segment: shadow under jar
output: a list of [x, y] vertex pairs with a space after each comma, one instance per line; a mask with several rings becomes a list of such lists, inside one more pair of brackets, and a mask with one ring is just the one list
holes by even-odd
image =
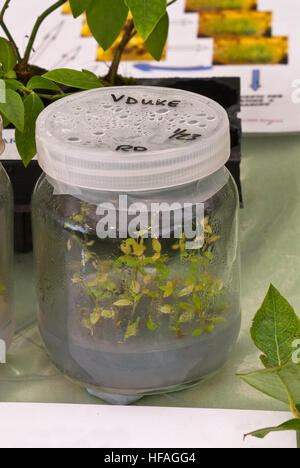
[[37, 268], [38, 310], [40, 332], [49, 354], [60, 370], [95, 395], [114, 403], [129, 403], [144, 395], [177, 390], [196, 384], [215, 373], [225, 363], [237, 340], [241, 322], [238, 220], [238, 194], [234, 181], [224, 165], [230, 154], [229, 122], [225, 110], [213, 101], [185, 91], [146, 87], [123, 87], [85, 92], [56, 103], [42, 113], [37, 124], [37, 142], [39, 162], [45, 172], [37, 184], [32, 202], [35, 253]]
[[[0, 363], [3, 357], [2, 353], [6, 351], [12, 340], [14, 330], [13, 317], [13, 273], [12, 275], [13, 266], [13, 193], [11, 184], [8, 175], [0, 162], [0, 354]], [[4, 146], [1, 134], [0, 139], [0, 151], [3, 152]], [[2, 130], [2, 120], [0, 124]]]

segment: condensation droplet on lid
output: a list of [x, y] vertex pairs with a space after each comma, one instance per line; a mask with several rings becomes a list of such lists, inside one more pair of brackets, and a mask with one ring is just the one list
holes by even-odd
[[69, 136], [68, 141], [73, 142], [77, 142], [82, 141], [77, 137], [70, 137]]

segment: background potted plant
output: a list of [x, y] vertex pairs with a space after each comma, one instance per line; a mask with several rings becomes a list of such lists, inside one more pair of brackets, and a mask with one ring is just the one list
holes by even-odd
[[[38, 116], [45, 106], [72, 93], [104, 86], [110, 86], [124, 84], [150, 84], [183, 89], [203, 94], [216, 100], [228, 110], [231, 121], [232, 144], [233, 152], [228, 165], [240, 188], [240, 122], [236, 115], [240, 109], [239, 100], [239, 80], [227, 78], [209, 79], [187, 79], [137, 80], [121, 77], [118, 72], [124, 51], [132, 39], [139, 34], [151, 55], [157, 60], [161, 59], [168, 36], [169, 26], [168, 7], [178, 0], [155, 0], [73, 0], [69, 2], [74, 18], [85, 13], [88, 25], [94, 37], [104, 50], [109, 49], [121, 33], [122, 39], [114, 50], [114, 57], [106, 76], [100, 77], [87, 70], [58, 69], [47, 71], [29, 63], [37, 35], [43, 22], [55, 11], [65, 4], [65, 0], [57, 0], [36, 19], [23, 55], [5, 21], [5, 13], [13, 0], [5, 0], [0, 16], [0, 25], [6, 37], [0, 37], [0, 114], [3, 118], [5, 127], [14, 126], [17, 149], [26, 168], [36, 154], [35, 135], [35, 123]], [[15, 218], [15, 245], [18, 250], [25, 251], [31, 249], [30, 197], [35, 183], [40, 174], [37, 164], [31, 164], [25, 176], [23, 167], [17, 162], [3, 163], [12, 180], [15, 190], [16, 213]]]

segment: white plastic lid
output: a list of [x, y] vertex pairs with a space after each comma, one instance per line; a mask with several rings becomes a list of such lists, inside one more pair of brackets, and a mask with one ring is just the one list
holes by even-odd
[[227, 113], [219, 104], [205, 97], [185, 91], [167, 88], [136, 86], [102, 88], [75, 94], [56, 102], [45, 109], [38, 118], [36, 133], [39, 164], [46, 174], [55, 180], [70, 185], [95, 190], [102, 190], [132, 192], [159, 189], [186, 184], [203, 178], [215, 172], [225, 164], [230, 155], [230, 129]]

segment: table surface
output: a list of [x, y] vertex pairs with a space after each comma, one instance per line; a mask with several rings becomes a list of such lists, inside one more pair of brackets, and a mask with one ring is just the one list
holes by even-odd
[[[251, 341], [249, 333], [251, 322], [264, 297], [271, 281], [300, 313], [299, 277], [300, 273], [300, 183], [299, 179], [300, 163], [300, 136], [245, 137], [243, 141], [242, 181], [245, 206], [241, 213], [242, 277], [242, 300], [243, 320], [240, 339], [231, 358], [222, 370], [213, 378], [197, 387], [176, 393], [144, 397], [135, 405], [158, 406], [177, 406], [207, 408], [248, 409], [286, 411], [286, 406], [252, 389], [234, 375], [238, 372], [246, 372], [260, 368], [259, 353]], [[32, 254], [17, 254], [16, 259], [15, 277], [16, 289], [16, 335], [8, 354], [8, 363], [0, 368], [0, 402], [48, 402], [59, 403], [104, 404], [101, 400], [96, 399], [61, 375], [49, 359], [40, 340], [35, 317], [36, 303]]]

